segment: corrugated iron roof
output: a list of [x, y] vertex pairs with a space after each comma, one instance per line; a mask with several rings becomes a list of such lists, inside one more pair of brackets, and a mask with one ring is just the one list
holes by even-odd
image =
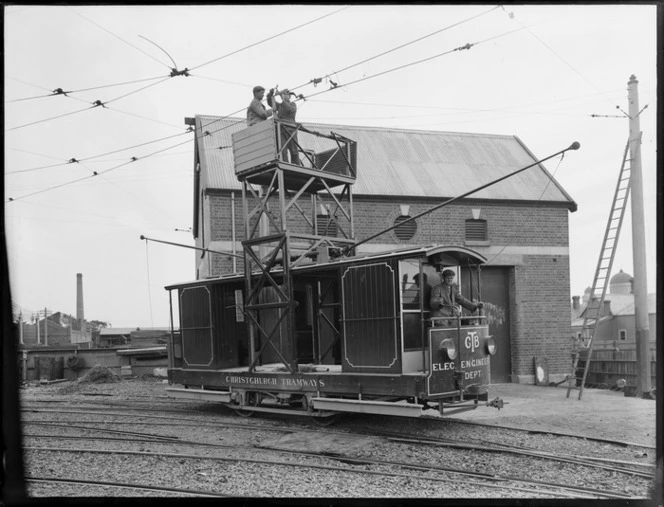
[[[537, 160], [516, 136], [394, 129], [303, 123], [306, 128], [326, 134], [333, 132], [357, 141], [357, 179], [352, 189], [355, 195], [381, 196], [394, 195], [416, 197], [455, 197], [531, 164]], [[197, 140], [202, 172], [201, 188], [236, 190], [242, 188], [234, 173], [231, 134], [247, 127], [244, 119], [198, 115], [196, 119], [197, 132], [204, 132]], [[565, 203], [573, 212], [577, 205], [543, 166], [539, 165], [473, 194], [473, 198], [508, 200], [543, 201]], [[322, 150], [326, 140], [307, 135], [299, 137], [302, 145], [316, 151]]]
[[[614, 316], [628, 316], [635, 315], [635, 298], [634, 294], [610, 294], [605, 296], [605, 301], [609, 303], [611, 316], [602, 317], [600, 320]], [[657, 293], [649, 293], [647, 297], [648, 314], [656, 314]], [[581, 309], [580, 315], [576, 318], [572, 319], [572, 326], [582, 326], [587, 305], [587, 302]]]

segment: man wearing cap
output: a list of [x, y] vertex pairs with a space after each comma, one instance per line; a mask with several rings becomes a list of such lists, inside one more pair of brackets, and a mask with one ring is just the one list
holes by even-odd
[[[272, 89], [268, 95], [268, 103], [276, 112], [276, 116], [279, 120], [295, 124], [295, 118], [297, 111], [297, 105], [291, 101], [291, 95], [295, 95], [286, 88], [277, 93], [282, 98], [281, 102], [277, 103], [272, 97]], [[297, 145], [298, 141], [297, 133], [297, 129], [295, 125], [282, 124], [281, 130], [282, 134], [282, 143], [286, 143], [281, 153], [289, 152], [290, 156], [290, 161], [292, 164], [301, 165], [299, 158]]]
[[272, 110], [268, 109], [267, 110], [261, 102], [264, 96], [265, 90], [263, 86], [255, 86], [253, 89], [253, 98], [247, 109], [247, 127], [248, 127], [265, 120], [272, 115]]
[[[432, 289], [431, 298], [432, 317], [456, 317], [458, 309], [455, 304], [459, 304], [471, 312], [483, 307], [483, 303], [475, 303], [467, 299], [460, 294], [458, 289], [458, 285], [453, 283], [455, 275], [454, 270], [446, 269], [441, 273], [442, 283], [436, 286]], [[448, 319], [434, 321], [434, 325], [440, 325], [448, 327], [456, 325], [455, 319]]]

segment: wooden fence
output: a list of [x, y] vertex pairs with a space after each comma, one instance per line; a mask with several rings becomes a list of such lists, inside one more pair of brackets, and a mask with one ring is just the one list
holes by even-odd
[[[599, 386], [603, 384], [610, 388], [620, 379], [624, 379], [628, 385], [637, 385], [638, 372], [636, 358], [636, 344], [632, 342], [621, 342], [614, 341], [610, 342], [595, 343], [586, 381], [586, 385], [595, 385]], [[651, 374], [651, 383], [654, 388], [656, 384], [656, 342], [651, 341], [649, 349]], [[583, 369], [583, 363], [578, 364]]]

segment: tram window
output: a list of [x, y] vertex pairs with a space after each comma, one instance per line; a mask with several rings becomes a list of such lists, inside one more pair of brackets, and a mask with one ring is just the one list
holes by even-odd
[[[420, 311], [420, 268], [419, 261], [415, 260], [401, 260], [400, 264], [402, 307], [403, 310], [407, 310]], [[429, 303], [432, 285], [436, 280], [438, 276], [433, 266], [426, 264], [422, 264], [422, 277], [424, 282], [423, 291], [423, 306], [426, 312], [429, 308]]]
[[403, 309], [419, 309], [419, 287], [417, 283], [417, 279], [420, 272], [418, 260], [402, 260], [400, 263], [401, 285], [401, 297]]

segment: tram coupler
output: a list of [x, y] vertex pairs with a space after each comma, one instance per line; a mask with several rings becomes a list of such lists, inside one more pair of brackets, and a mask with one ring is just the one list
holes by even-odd
[[486, 406], [489, 407], [493, 407], [498, 409], [499, 411], [506, 403], [501, 398], [497, 397], [495, 399], [490, 401], [486, 402]]

